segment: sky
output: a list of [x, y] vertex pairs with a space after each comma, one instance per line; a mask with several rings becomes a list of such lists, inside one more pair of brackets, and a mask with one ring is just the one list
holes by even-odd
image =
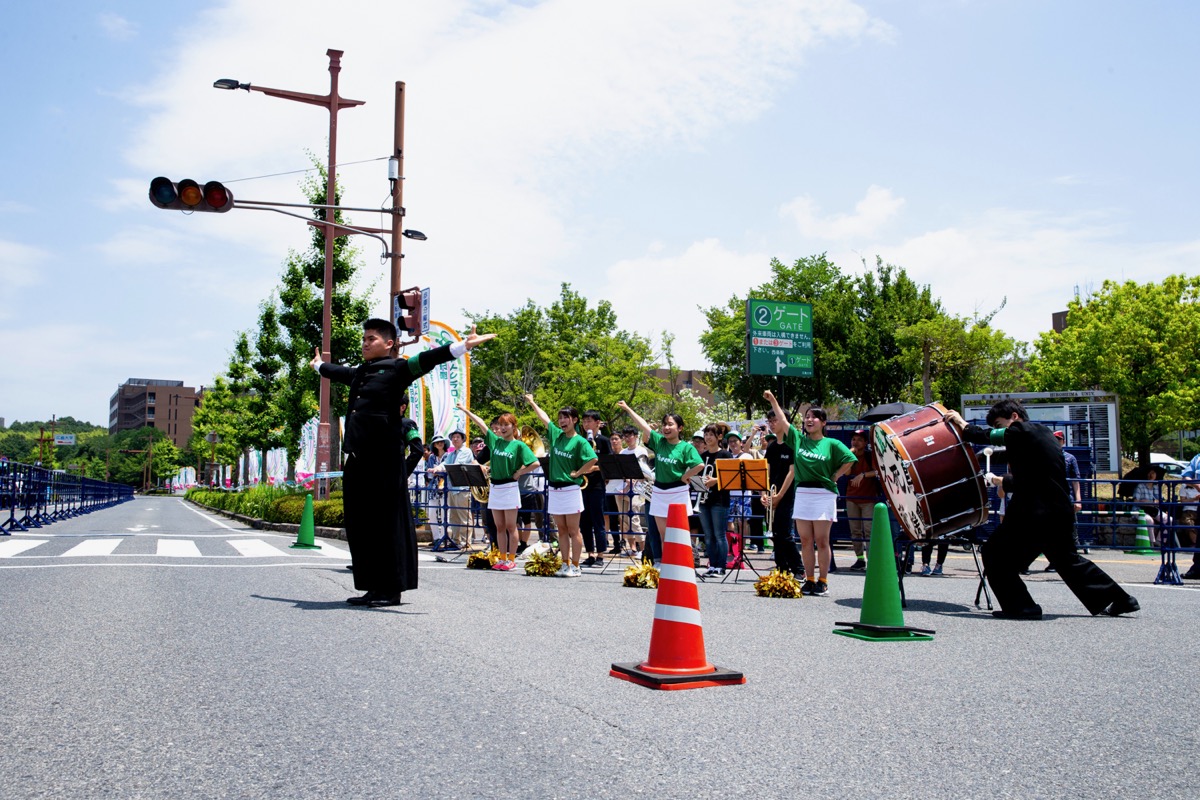
[[[668, 330], [678, 366], [704, 370], [702, 312], [768, 279], [770, 263], [825, 253], [846, 273], [857, 274], [878, 257], [928, 285], [950, 313], [971, 317], [1007, 303], [993, 323], [1017, 340], [1032, 342], [1074, 295], [1099, 291], [1106, 280], [1147, 282], [1200, 269], [1196, 80], [1200, 3], [1102, 0], [605, 0], [455, 0], [147, 2], [45, 0], [12, 6], [0, 31], [7, 62], [0, 201], [0, 417], [11, 422], [68, 415], [106, 426], [110, 395], [128, 378], [162, 378], [202, 387], [225, 369], [237, 330], [253, 330], [260, 306], [277, 287], [288, 251], [306, 248], [309, 228], [298, 219], [266, 212], [187, 215], [152, 207], [146, 193], [154, 176], [226, 181], [238, 199], [303, 203], [298, 172], [327, 153], [328, 112], [256, 93], [214, 90], [218, 77], [321, 95], [329, 91], [328, 48], [343, 50], [340, 94], [366, 103], [339, 113], [337, 158], [344, 205], [374, 208], [386, 203], [396, 81], [405, 84], [405, 222], [429, 240], [404, 242], [403, 285], [431, 288], [433, 318], [459, 327], [465, 312], [507, 314], [528, 302], [551, 304], [565, 281], [592, 302], [611, 301], [621, 327], [659, 341]], [[379, 242], [361, 236], [361, 285], [384, 316], [389, 281]], [[358, 224], [386, 228], [379, 214], [359, 213]]]

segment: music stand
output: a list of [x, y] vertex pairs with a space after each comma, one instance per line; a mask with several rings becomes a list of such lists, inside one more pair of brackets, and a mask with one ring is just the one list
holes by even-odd
[[[640, 481], [645, 479], [635, 454], [605, 454], [597, 456], [600, 469], [600, 474], [604, 480]], [[614, 558], [608, 558], [600, 574], [604, 574], [613, 562]], [[628, 558], [636, 565], [636, 560], [629, 554]], [[632, 498], [633, 494], [632, 490], [627, 494]], [[619, 537], [623, 535], [618, 531], [615, 535]], [[632, 516], [632, 502], [629, 509]]]
[[[732, 459], [718, 459], [714, 461], [718, 483], [718, 490], [727, 491], [767, 491], [769, 486], [768, 465], [766, 459]], [[736, 585], [743, 564], [753, 572], [757, 578], [761, 575], [746, 556], [744, 537], [739, 534], [739, 551], [738, 560], [722, 579], [721, 583], [728, 579], [730, 571], [734, 573], [734, 580]]]
[[[488, 480], [483, 471], [481, 466], [477, 464], [465, 464], [463, 465], [445, 465], [445, 472], [451, 485], [456, 488], [483, 488], [488, 486]], [[467, 546], [459, 551], [452, 557], [448, 558], [439, 553], [436, 557], [437, 561], [445, 563], [453, 563], [463, 556], [471, 553], [474, 536], [473, 529], [467, 537]], [[449, 519], [447, 519], [447, 536], [449, 536]]]

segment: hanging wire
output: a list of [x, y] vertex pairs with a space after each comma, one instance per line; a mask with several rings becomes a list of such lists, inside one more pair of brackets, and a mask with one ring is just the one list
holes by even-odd
[[[321, 167], [310, 167], [310, 168], [242, 178], [227, 180], [221, 182], [226, 184], [298, 174], [316, 171]], [[344, 166], [356, 165], [384, 160], [390, 157], [381, 157], [349, 162], [342, 162], [336, 165], [339, 169]]]

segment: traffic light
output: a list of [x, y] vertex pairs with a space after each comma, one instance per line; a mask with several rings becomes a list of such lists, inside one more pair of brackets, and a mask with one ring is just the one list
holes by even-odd
[[185, 179], [176, 183], [165, 177], [160, 176], [151, 181], [149, 192], [150, 201], [158, 208], [188, 211], [213, 212], [224, 213], [234, 206], [233, 194], [222, 183], [215, 181], [209, 181], [202, 186], [192, 179]]
[[397, 326], [400, 332], [405, 333], [415, 339], [421, 335], [422, 327], [423, 294], [421, 288], [413, 288], [401, 292], [398, 298], [398, 309]]

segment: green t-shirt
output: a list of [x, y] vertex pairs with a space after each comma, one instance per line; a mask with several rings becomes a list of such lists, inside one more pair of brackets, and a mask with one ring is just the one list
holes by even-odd
[[598, 457], [586, 438], [577, 433], [569, 437], [553, 422], [548, 422], [549, 444], [549, 465], [547, 477], [552, 486], [568, 483], [583, 485], [584, 477], [572, 477], [570, 473], [589, 461]]
[[537, 458], [529, 447], [522, 441], [518, 439], [507, 441], [498, 436], [488, 428], [485, 432], [486, 442], [491, 454], [489, 463], [490, 467], [490, 481], [495, 482], [502, 482], [511, 480], [515, 472], [522, 467], [536, 462]]
[[693, 467], [704, 462], [692, 442], [680, 441], [672, 445], [658, 431], [652, 431], [647, 444], [655, 454], [655, 484], [668, 486], [680, 483], [683, 474]]
[[849, 448], [839, 440], [828, 436], [815, 441], [810, 439], [793, 425], [789, 427], [784, 444], [792, 449], [795, 455], [795, 481], [798, 488], [803, 484], [818, 484], [829, 491], [836, 492], [837, 487], [833, 477], [842, 465], [856, 462], [857, 458]]

